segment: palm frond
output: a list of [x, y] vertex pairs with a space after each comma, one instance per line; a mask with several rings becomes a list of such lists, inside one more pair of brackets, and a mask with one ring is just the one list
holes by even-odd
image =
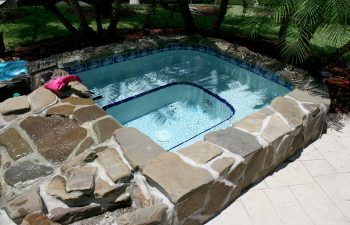
[[299, 1], [292, 18], [298, 26], [313, 26], [319, 23], [322, 19], [320, 1], [318, 0], [302, 0], [300, 1]]
[[346, 26], [339, 24], [323, 24], [323, 25], [319, 27], [318, 32], [333, 45], [335, 46], [339, 46], [339, 47], [344, 43], [350, 39], [350, 35], [347, 29], [347, 26]]
[[327, 0], [323, 7], [324, 21], [325, 23], [334, 24], [339, 23], [344, 25], [346, 24], [350, 9], [350, 0]]
[[286, 31], [284, 36], [282, 37], [282, 41], [280, 42], [279, 47], [281, 50], [280, 52], [281, 56], [285, 61], [293, 63], [304, 63], [307, 57], [307, 53], [309, 52], [309, 45], [310, 33], [307, 29], [300, 27], [289, 27]]

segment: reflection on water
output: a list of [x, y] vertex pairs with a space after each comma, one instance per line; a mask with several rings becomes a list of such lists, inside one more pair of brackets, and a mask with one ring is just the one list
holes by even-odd
[[98, 104], [102, 106], [143, 92], [175, 81], [184, 81], [196, 83], [226, 99], [237, 111], [232, 121], [239, 120], [248, 115], [264, 107], [271, 102], [273, 98], [286, 94], [289, 90], [281, 86], [234, 65], [204, 53], [185, 50], [179, 50], [175, 51], [165, 52], [95, 69], [78, 74], [86, 85], [97, 95], [101, 95], [104, 97], [98, 100]]

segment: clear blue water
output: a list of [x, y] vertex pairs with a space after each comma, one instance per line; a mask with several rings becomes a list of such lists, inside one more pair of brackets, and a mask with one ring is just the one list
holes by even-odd
[[165, 87], [161, 89], [111, 107], [106, 111], [127, 127], [135, 127], [150, 137], [165, 149], [172, 149], [207, 130], [231, 118], [235, 112], [223, 102], [212, 95], [197, 87], [186, 84], [173, 84], [175, 85]]
[[[178, 81], [193, 82], [217, 94], [221, 97], [226, 100], [235, 108], [236, 113], [229, 121], [214, 128], [218, 129], [229, 126], [234, 122], [242, 119], [248, 115], [259, 110], [267, 106], [275, 97], [284, 95], [290, 91], [286, 88], [240, 67], [205, 53], [187, 50], [172, 50], [174, 51], [163, 52], [91, 70], [79, 73], [85, 85], [97, 95], [101, 95], [104, 97], [96, 102], [100, 105], [104, 106], [116, 101], [150, 90], [156, 87], [165, 85], [169, 83]], [[201, 135], [185, 144], [186, 145], [204, 137]]]

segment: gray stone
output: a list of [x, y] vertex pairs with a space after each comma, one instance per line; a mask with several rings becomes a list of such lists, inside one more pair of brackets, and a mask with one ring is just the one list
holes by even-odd
[[92, 145], [94, 144], [94, 141], [89, 135], [84, 141], [80, 143], [80, 144], [77, 151], [76, 151], [75, 155], [78, 155], [82, 153], [86, 150]]
[[228, 172], [233, 164], [235, 163], [235, 159], [232, 157], [223, 157], [216, 160], [211, 164], [211, 168], [218, 172], [220, 176], [222, 176]]
[[49, 108], [46, 113], [47, 116], [56, 115], [68, 117], [73, 114], [73, 112], [75, 108], [76, 107], [72, 105], [67, 103], [59, 103], [61, 104], [57, 104]]
[[195, 219], [187, 218], [189, 219], [186, 219], [183, 223], [183, 225], [201, 225], [200, 221]]
[[295, 128], [301, 126], [303, 122], [305, 115], [301, 108], [300, 107], [297, 102], [292, 99], [283, 97], [277, 97], [272, 101], [271, 106], [275, 111], [280, 113], [288, 122], [291, 126]]
[[61, 164], [61, 170], [64, 174], [68, 169], [75, 167], [80, 166], [92, 161], [97, 158], [96, 152], [93, 150], [91, 150], [89, 149], [77, 156], [68, 161]]
[[98, 154], [97, 162], [103, 166], [106, 172], [109, 177], [113, 182], [129, 180], [131, 176], [131, 172], [127, 165], [126, 165], [120, 157], [118, 153], [115, 149], [111, 148], [109, 148], [99, 153]]
[[75, 106], [82, 105], [94, 105], [95, 103], [91, 98], [87, 98], [75, 97], [72, 96], [65, 98], [61, 100], [64, 103], [69, 103]]
[[237, 185], [242, 181], [246, 167], [246, 162], [241, 162], [235, 167], [230, 170], [227, 175], [226, 179], [233, 183], [233, 184]]
[[298, 101], [303, 102], [311, 103], [322, 104], [329, 108], [331, 101], [330, 103], [330, 99], [328, 95], [323, 95], [316, 93], [312, 93], [309, 91], [304, 91], [299, 89], [295, 89], [287, 94], [286, 96], [290, 97]]
[[141, 188], [135, 184], [133, 184], [132, 189], [132, 198], [134, 203], [137, 209], [138, 208], [143, 208], [151, 205], [152, 198], [151, 200], [148, 195], [148, 193], [144, 193], [142, 189], [141, 191]]
[[109, 117], [107, 117], [94, 122], [93, 127], [93, 129], [97, 136], [98, 142], [101, 143], [105, 142], [107, 140], [112, 137], [114, 131], [123, 127], [120, 123]]
[[226, 128], [226, 129], [215, 131], [205, 135], [204, 139], [207, 141], [211, 142], [220, 146], [232, 152], [242, 156], [242, 157], [246, 157], [250, 154], [262, 149], [262, 147], [254, 136], [252, 135], [242, 131], [235, 128]]
[[308, 110], [312, 117], [318, 117], [316, 116], [320, 113], [321, 109], [320, 110], [321, 105], [317, 104], [303, 103], [302, 106]]
[[94, 193], [95, 197], [100, 198], [102, 198], [118, 190], [121, 187], [118, 185], [113, 183], [113, 184], [110, 183], [99, 177], [97, 177], [95, 181], [95, 188]]
[[26, 215], [32, 213], [38, 212], [42, 212], [43, 208], [43, 205], [41, 197], [40, 197], [38, 189], [33, 189], [31, 190], [26, 192], [8, 201], [6, 207], [5, 205], [5, 209], [11, 219], [17, 219], [22, 218]]
[[88, 88], [82, 84], [78, 81], [73, 81], [69, 82], [67, 86], [71, 89], [73, 93], [79, 96], [84, 97], [89, 97], [89, 95]]
[[226, 185], [224, 182], [215, 182], [213, 186], [211, 187], [210, 192], [210, 196], [205, 208], [202, 213], [204, 215], [213, 215], [221, 211], [224, 207], [228, 201], [231, 194], [231, 192], [234, 187]]
[[154, 205], [143, 208], [136, 210], [133, 212], [124, 214], [117, 218], [116, 221], [118, 225], [154, 225], [161, 224], [165, 219], [166, 215], [167, 205], [163, 203], [159, 203], [159, 204]]
[[179, 150], [177, 152], [184, 156], [185, 156], [200, 164], [204, 164], [221, 154], [222, 154], [223, 150], [220, 147], [209, 142], [201, 141], [199, 141], [189, 146]]
[[130, 204], [131, 198], [131, 194], [128, 192], [126, 192], [124, 193], [118, 197], [115, 201], [115, 203], [122, 203], [129, 202]]
[[163, 148], [158, 145], [147, 136], [142, 133], [134, 128], [123, 128], [117, 129], [114, 133], [114, 137], [119, 144], [125, 156], [131, 165], [135, 169], [143, 169], [150, 160], [156, 157], [161, 153], [165, 152]]
[[99, 118], [107, 115], [106, 112], [96, 105], [92, 105], [90, 106], [82, 107], [75, 110], [73, 114], [73, 118], [80, 124], [98, 119]]
[[50, 175], [53, 171], [51, 167], [45, 166], [37, 163], [33, 161], [22, 161], [12, 165], [5, 171], [4, 176], [4, 180], [9, 184], [13, 186], [17, 183], [35, 179], [46, 176]]
[[213, 178], [207, 170], [197, 167], [192, 166], [186, 163], [175, 153], [166, 152], [149, 161], [149, 162], [144, 169], [144, 174], [152, 185], [156, 186], [162, 192], [176, 205], [179, 219], [181, 220], [193, 213], [203, 206], [208, 188], [213, 180]]
[[31, 105], [31, 109], [34, 113], [38, 113], [42, 111], [49, 106], [53, 104], [57, 101], [57, 96], [47, 89], [43, 87], [39, 87], [39, 88], [35, 90], [30, 94], [29, 95], [29, 100]]
[[48, 184], [46, 188], [46, 192], [50, 195], [62, 201], [66, 204], [70, 206], [81, 206], [89, 204], [88, 197], [84, 196], [84, 193], [79, 191], [67, 192], [66, 189], [66, 181], [64, 177], [58, 175], [54, 177], [53, 177], [51, 181]]
[[261, 132], [261, 137], [264, 139], [269, 143], [271, 143], [287, 134], [288, 133], [292, 131], [290, 127], [277, 115], [273, 115], [275, 116], [272, 116], [269, 122], [266, 126], [262, 133]]
[[25, 94], [24, 96], [15, 97], [7, 99], [4, 101], [0, 103], [0, 114], [7, 115], [15, 114], [19, 114], [27, 112], [30, 110], [30, 106], [29, 103], [28, 98]]
[[0, 134], [0, 145], [4, 146], [12, 159], [16, 160], [25, 156], [29, 154], [33, 151], [29, 144], [28, 143], [20, 134], [17, 129], [13, 128], [8, 128]]
[[303, 146], [299, 146], [302, 147], [303, 147], [308, 144], [314, 140], [315, 140], [321, 136], [323, 132], [325, 127], [327, 126], [326, 121], [326, 113], [323, 109], [319, 109], [321, 110], [316, 114], [318, 115], [313, 116], [313, 114], [307, 118], [305, 123], [304, 124], [304, 129], [302, 133], [303, 137]]
[[20, 125], [27, 133], [31, 138], [37, 147], [40, 154], [50, 162], [55, 164], [60, 163], [67, 159], [79, 143], [86, 137], [87, 133], [85, 129], [81, 127], [74, 121], [66, 118], [58, 117], [29, 117], [22, 121]]
[[233, 125], [235, 128], [239, 128], [244, 130], [250, 133], [256, 132], [260, 132], [261, 131], [263, 122], [266, 118], [266, 117], [271, 115], [275, 113], [269, 109], [265, 108], [246, 117]]
[[247, 187], [248, 185], [257, 181], [260, 179], [259, 174], [260, 176], [260, 172], [263, 168], [267, 151], [269, 149], [264, 148], [249, 155], [245, 157], [246, 166], [245, 171], [245, 175], [243, 181], [243, 187]]
[[94, 189], [94, 181], [97, 168], [93, 167], [78, 167], [76, 168], [72, 168], [68, 170], [65, 172], [66, 182], [66, 188], [67, 192], [76, 191], [82, 191], [87, 193], [91, 193]]
[[108, 146], [100, 146], [95, 148], [94, 147], [94, 151], [97, 153], [101, 152], [107, 149], [108, 148], [110, 147]]
[[60, 207], [52, 209], [49, 213], [49, 219], [56, 222], [63, 224], [70, 224], [74, 222], [79, 220], [97, 215], [101, 213], [102, 211], [101, 206], [98, 204], [91, 204], [86, 206], [80, 207], [76, 207], [64, 208]]

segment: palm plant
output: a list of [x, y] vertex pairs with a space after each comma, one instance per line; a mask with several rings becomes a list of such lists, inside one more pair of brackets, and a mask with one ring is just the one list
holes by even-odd
[[347, 25], [347, 18], [350, 11], [350, 0], [281, 0], [279, 1], [273, 1], [270, 7], [275, 11], [275, 21], [281, 24], [279, 35], [279, 44], [281, 57], [288, 61], [295, 63], [301, 63], [305, 61], [310, 51], [309, 47], [311, 38], [318, 32], [326, 37], [331, 42], [336, 45], [340, 43], [341, 40], [345, 38], [350, 39], [346, 31]]

